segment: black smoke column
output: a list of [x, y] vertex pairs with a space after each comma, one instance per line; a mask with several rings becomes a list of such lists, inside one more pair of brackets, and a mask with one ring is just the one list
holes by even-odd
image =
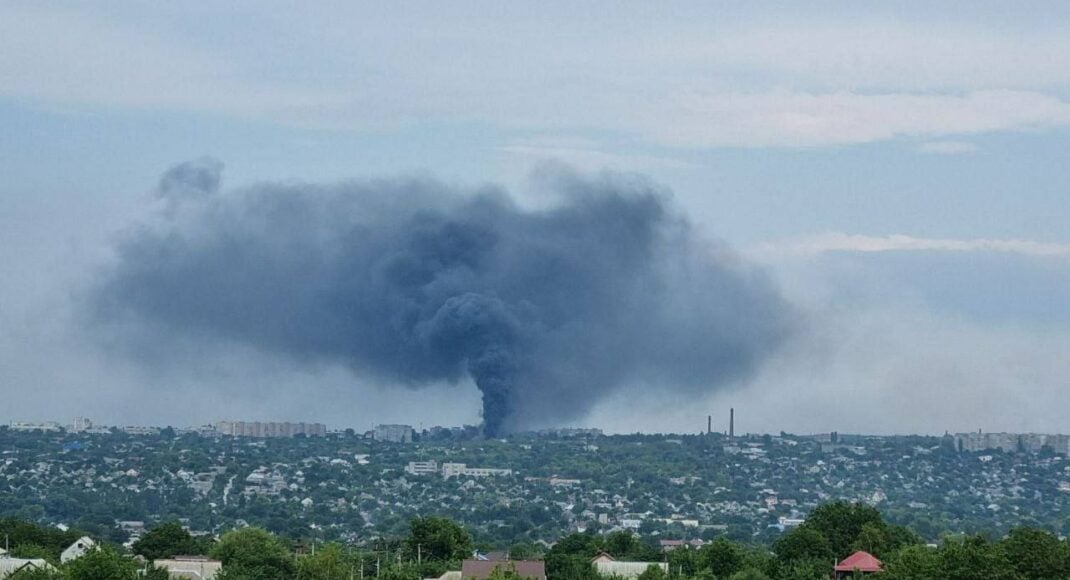
[[283, 356], [300, 364], [341, 363], [384, 384], [413, 388], [471, 378], [482, 392], [484, 429], [488, 435], [569, 422], [585, 415], [600, 399], [624, 387], [695, 393], [744, 381], [786, 338], [795, 318], [771, 283], [722, 246], [701, 241], [683, 216], [673, 210], [665, 192], [641, 178], [607, 174], [591, 179], [560, 171], [544, 177], [544, 184], [557, 195], [557, 206], [539, 211], [521, 209], [498, 188], [461, 191], [430, 180], [402, 179], [320, 185], [266, 184], [227, 193], [219, 192], [221, 163], [206, 159], [177, 166], [164, 174], [159, 190], [162, 208], [154, 222], [131, 231], [117, 247], [117, 259], [91, 291], [92, 318], [100, 329], [128, 342], [132, 356], [165, 352], [182, 342], [208, 347], [238, 344]]

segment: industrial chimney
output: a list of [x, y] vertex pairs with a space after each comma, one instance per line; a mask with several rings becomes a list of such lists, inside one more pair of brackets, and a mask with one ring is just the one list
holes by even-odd
[[734, 408], [730, 408], [729, 434], [729, 438], [734, 438]]
[[712, 415], [708, 415], [707, 431], [707, 435], [708, 435], [712, 433]]

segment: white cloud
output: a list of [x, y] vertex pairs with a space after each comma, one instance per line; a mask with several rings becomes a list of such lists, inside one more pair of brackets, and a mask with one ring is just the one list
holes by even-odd
[[[1070, 35], [1054, 26], [1025, 35], [978, 25], [841, 18], [768, 20], [759, 10], [735, 23], [623, 10], [601, 17], [599, 30], [591, 30], [574, 12], [545, 7], [536, 19], [460, 6], [414, 14], [364, 6], [335, 11], [237, 8], [204, 14], [198, 9], [58, 9], [31, 3], [7, 6], [0, 22], [0, 94], [52, 105], [82, 104], [211, 112], [289, 125], [358, 130], [427, 122], [480, 123], [511, 131], [572, 132], [594, 129], [638, 138], [643, 143], [674, 147], [809, 147], [866, 143], [905, 137], [937, 140], [962, 135], [1070, 126]], [[527, 144], [512, 144], [511, 153], [536, 157], [566, 155], [582, 165], [610, 155], [604, 148], [533, 149]], [[663, 164], [664, 160], [619, 154], [608, 161]], [[257, 23], [231, 34], [219, 24], [230, 19]], [[927, 150], [948, 152], [949, 145], [932, 145]]]
[[503, 146], [499, 150], [524, 159], [526, 167], [548, 161], [560, 161], [585, 171], [595, 171], [603, 169], [610, 169], [626, 171], [647, 171], [684, 169], [693, 166], [686, 162], [666, 156], [611, 152], [606, 150], [597, 142], [583, 138], [566, 137], [558, 139], [543, 138], [519, 141]]
[[677, 98], [669, 108], [648, 119], [643, 129], [659, 142], [672, 145], [699, 147], [731, 146], [758, 147], [768, 146], [803, 147], [865, 143], [904, 137], [933, 137], [1013, 130], [1023, 130], [1070, 125], [1070, 102], [1038, 93], [999, 90], [975, 92], [961, 95], [908, 94], [864, 94], [848, 93], [818, 94], [787, 92], [752, 94], [693, 94]]
[[811, 256], [829, 252], [885, 252], [892, 251], [995, 252], [1050, 257], [1070, 257], [1070, 244], [1040, 242], [1027, 240], [969, 239], [964, 240], [921, 238], [897, 234], [881, 236], [856, 235], [837, 232], [827, 232], [821, 234], [761, 244], [751, 249], [748, 254], [758, 257], [773, 258], [780, 256]]
[[948, 141], [933, 141], [920, 144], [919, 151], [925, 153], [951, 155], [969, 153], [977, 151], [978, 147], [973, 143], [961, 141], [946, 140]]
[[955, 23], [926, 20], [924, 15], [905, 15], [903, 19], [855, 18], [783, 19], [754, 23], [698, 43], [672, 47], [691, 58], [714, 63], [718, 68], [745, 71], [762, 79], [775, 78], [778, 84], [787, 83], [817, 91], [915, 92], [983, 90], [995, 87], [1023, 90], [1059, 90], [1070, 86], [1070, 35], [1052, 21], [1050, 27], [1031, 23], [1023, 32], [1013, 18], [1001, 21], [1002, 27], [969, 22], [967, 18], [957, 18]]
[[215, 112], [244, 116], [267, 116], [309, 108], [326, 108], [338, 105], [342, 98], [338, 93], [259, 79], [239, 63], [209, 49], [121, 24], [95, 14], [50, 8], [37, 4], [5, 6], [5, 17], [0, 20], [0, 94], [25, 99], [37, 99], [48, 105], [82, 104]]

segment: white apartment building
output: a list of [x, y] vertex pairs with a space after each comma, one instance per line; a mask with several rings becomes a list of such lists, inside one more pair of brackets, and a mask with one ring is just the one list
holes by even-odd
[[443, 463], [441, 471], [444, 478], [456, 476], [477, 477], [502, 476], [508, 476], [513, 474], [512, 469], [480, 468], [471, 468], [463, 463]]
[[216, 430], [223, 435], [237, 437], [272, 438], [283, 437], [293, 437], [297, 435], [314, 436], [326, 436], [327, 430], [325, 425], [320, 423], [290, 422], [270, 422], [220, 421], [216, 425]]
[[51, 432], [58, 431], [61, 429], [61, 425], [57, 422], [52, 421], [40, 422], [33, 422], [17, 421], [9, 424], [9, 429], [16, 431], [33, 431], [37, 430]]
[[409, 462], [407, 467], [405, 469], [406, 472], [414, 475], [419, 475], [434, 474], [438, 472], [439, 468], [437, 462], [433, 460], [428, 461], [423, 461]]

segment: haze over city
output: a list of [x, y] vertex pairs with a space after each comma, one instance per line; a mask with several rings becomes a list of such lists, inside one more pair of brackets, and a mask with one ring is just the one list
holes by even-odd
[[482, 3], [291, 6], [266, 2], [213, 5], [13, 2], [0, 11], [0, 353], [0, 422], [85, 417], [113, 425], [199, 425], [225, 419], [312, 422], [365, 429], [377, 424], [488, 425], [492, 432], [580, 425], [615, 432], [700, 432], [711, 413], [719, 432], [734, 406], [738, 432], [936, 433], [977, 431], [1065, 433], [1070, 373], [1070, 233], [1067, 229], [1070, 131], [1070, 8], [1054, 1], [1011, 13], [999, 2], [973, 2], [968, 13], [927, 3], [772, 8], [759, 4], [542, 3], [508, 7]]

